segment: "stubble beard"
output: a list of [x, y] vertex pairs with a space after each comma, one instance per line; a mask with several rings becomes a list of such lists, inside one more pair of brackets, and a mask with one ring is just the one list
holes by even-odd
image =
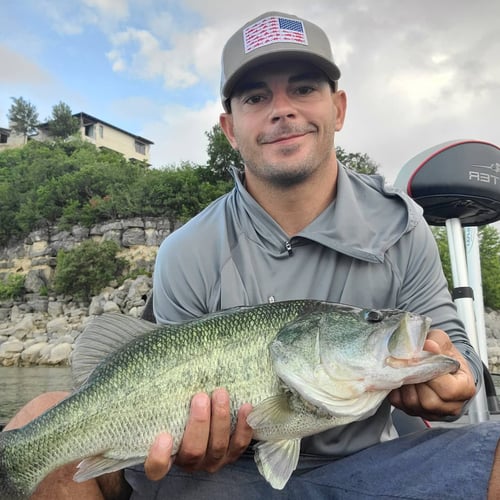
[[[328, 160], [329, 154], [326, 154], [324, 158], [319, 158], [313, 154], [309, 154], [299, 162], [292, 159], [293, 155], [297, 150], [299, 146], [291, 146], [287, 147], [283, 147], [280, 153], [282, 157], [281, 161], [267, 162], [262, 159], [255, 159], [248, 155], [244, 155], [245, 151], [240, 151], [246, 168], [252, 175], [272, 185], [276, 188], [281, 189], [289, 188], [303, 183], [325, 164]], [[331, 151], [333, 153], [333, 143]]]

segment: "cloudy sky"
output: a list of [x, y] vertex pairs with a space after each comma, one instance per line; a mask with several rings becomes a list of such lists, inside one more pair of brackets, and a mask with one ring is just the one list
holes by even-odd
[[49, 117], [53, 104], [63, 101], [75, 112], [83, 111], [153, 141], [152, 160], [154, 166], [172, 165], [184, 160], [200, 163], [206, 162], [206, 132], [216, 123], [221, 109], [218, 94], [220, 53], [225, 40], [246, 21], [270, 9], [304, 16], [322, 26], [329, 35], [336, 60], [342, 71], [341, 86], [348, 93], [348, 113], [345, 128], [337, 137], [337, 144], [352, 152], [368, 153], [389, 181], [393, 181], [402, 165], [425, 148], [453, 139], [478, 139], [500, 144], [500, 2], [493, 0], [318, 0], [311, 2], [292, 0], [209, 0], [3, 0], [0, 21], [0, 126], [6, 127], [11, 98], [22, 96], [37, 107], [41, 120]]

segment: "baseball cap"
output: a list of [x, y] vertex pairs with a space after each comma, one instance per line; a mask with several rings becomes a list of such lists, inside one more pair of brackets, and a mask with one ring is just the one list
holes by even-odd
[[224, 108], [229, 112], [229, 100], [238, 80], [251, 68], [268, 62], [292, 59], [300, 59], [310, 62], [322, 70], [332, 82], [336, 82], [340, 77], [340, 71], [334, 61], [329, 41], [326, 34], [319, 26], [293, 15], [277, 12], [267, 12], [248, 22], [231, 36], [224, 47], [222, 55], [221, 88], [221, 97]]

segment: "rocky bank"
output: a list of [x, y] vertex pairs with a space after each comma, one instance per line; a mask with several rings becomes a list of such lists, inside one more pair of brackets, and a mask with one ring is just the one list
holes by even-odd
[[139, 276], [139, 278], [126, 280], [123, 285], [117, 288], [106, 288], [87, 305], [76, 302], [69, 298], [39, 297], [29, 302], [21, 302], [3, 303], [0, 309], [0, 364], [4, 366], [55, 365], [65, 365], [69, 364], [74, 341], [82, 331], [90, 317], [107, 312], [120, 312], [136, 317], [140, 317], [149, 295], [152, 285], [152, 279], [147, 276]]

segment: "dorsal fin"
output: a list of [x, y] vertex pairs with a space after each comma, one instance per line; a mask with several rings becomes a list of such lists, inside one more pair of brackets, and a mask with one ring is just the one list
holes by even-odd
[[131, 341], [159, 327], [159, 325], [123, 314], [115, 313], [106, 313], [92, 319], [75, 341], [72, 357], [72, 371], [73, 385], [75, 389], [81, 386], [100, 362], [109, 355]]

